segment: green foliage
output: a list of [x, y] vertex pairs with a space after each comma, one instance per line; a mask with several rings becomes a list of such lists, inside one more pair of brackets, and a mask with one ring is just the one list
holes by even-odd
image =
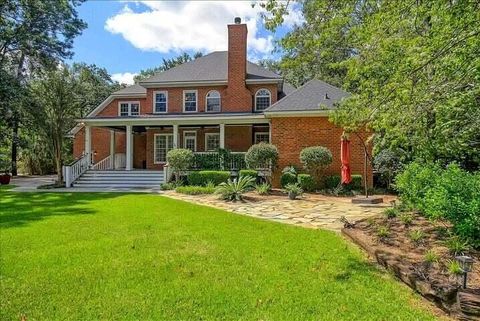
[[455, 276], [463, 275], [463, 271], [459, 262], [455, 260], [448, 260], [446, 265], [448, 273]]
[[396, 187], [400, 193], [402, 201], [417, 209], [430, 219], [439, 220], [446, 220], [452, 223], [454, 233], [464, 239], [468, 241], [474, 246], [480, 246], [480, 172], [469, 173], [461, 169], [458, 165], [452, 164], [444, 168], [437, 165], [413, 163], [406, 167], [404, 171], [396, 177]]
[[417, 245], [418, 245], [424, 240], [426, 236], [424, 232], [423, 231], [419, 229], [414, 229], [416, 230], [413, 230], [408, 233], [408, 237]]
[[182, 185], [181, 182], [166, 182], [168, 183], [163, 183], [160, 185], [160, 189], [163, 190], [173, 190]]
[[292, 195], [294, 199], [296, 196], [300, 196], [303, 194], [303, 190], [299, 184], [297, 183], [289, 183], [291, 184], [287, 184], [284, 189], [289, 195], [290, 196]]
[[194, 153], [189, 149], [176, 148], [171, 150], [167, 153], [166, 157], [168, 164], [172, 169], [175, 174], [177, 182], [180, 180], [180, 174], [185, 171], [191, 168], [194, 158]]
[[274, 145], [262, 142], [261, 143], [252, 145], [247, 152], [245, 156], [245, 161], [249, 168], [259, 169], [262, 168], [275, 168], [279, 157], [277, 147]]
[[239, 171], [239, 175], [240, 177], [245, 176], [249, 176], [255, 179], [257, 179], [258, 173], [256, 170], [248, 169], [244, 169]]
[[374, 156], [373, 163], [374, 171], [379, 174], [381, 183], [388, 189], [390, 189], [394, 178], [398, 174], [402, 167], [402, 162], [400, 154], [400, 151], [388, 149], [383, 149]]
[[293, 165], [289, 165], [291, 166], [286, 166], [286, 167], [282, 169], [282, 174], [289, 173], [290, 173], [296, 176], [298, 171], [297, 170]]
[[400, 220], [405, 226], [406, 227], [410, 226], [413, 222], [414, 217], [413, 216], [412, 214], [408, 213], [402, 213], [399, 217]]
[[204, 186], [210, 182], [216, 185], [226, 182], [230, 179], [230, 172], [226, 171], [193, 171], [188, 174], [187, 179], [189, 185], [200, 186]]
[[437, 253], [430, 249], [430, 250], [427, 251], [424, 256], [424, 262], [431, 264], [438, 263], [439, 259], [439, 257]]
[[320, 179], [321, 171], [328, 167], [332, 163], [333, 159], [331, 152], [328, 148], [320, 146], [313, 146], [302, 149], [300, 153], [300, 160], [306, 170], [310, 172], [319, 182]]
[[341, 184], [341, 177], [340, 175], [336, 175], [326, 176], [325, 181], [325, 187], [332, 190], [340, 186], [340, 184], [345, 191], [360, 190], [362, 189], [362, 175], [357, 174], [356, 174], [351, 175], [351, 182], [348, 184]]
[[244, 176], [237, 179], [232, 180], [230, 179], [226, 182], [224, 182], [218, 185], [215, 192], [220, 195], [222, 199], [229, 201], [239, 201], [243, 200], [243, 194], [252, 189], [253, 185], [254, 185], [255, 181], [252, 177], [248, 176]]
[[261, 183], [263, 184], [257, 184], [255, 187], [256, 192], [260, 195], [268, 195], [270, 193], [271, 189], [271, 188], [270, 184], [266, 183]]
[[346, 185], [346, 188], [350, 190], [361, 190], [363, 186], [362, 185], [362, 175], [358, 174], [353, 174], [352, 176], [351, 174], [351, 179], [352, 179], [350, 183]]
[[293, 184], [297, 182], [297, 178], [295, 174], [293, 174], [290, 172], [287, 172], [283, 173], [280, 179], [280, 181], [282, 188], [289, 184]]
[[388, 208], [384, 210], [384, 215], [389, 219], [391, 219], [399, 216], [400, 214], [400, 210], [398, 208], [394, 208], [394, 207], [392, 208]]
[[388, 227], [383, 225], [377, 227], [376, 232], [377, 236], [381, 239], [379, 240], [384, 240], [384, 239], [389, 237], [390, 233], [390, 231]]
[[300, 186], [304, 191], [309, 192], [315, 191], [316, 187], [316, 183], [314, 179], [311, 175], [307, 174], [298, 174], [297, 178]]
[[341, 176], [339, 175], [329, 175], [331, 176], [326, 176], [325, 181], [325, 187], [328, 189], [333, 189], [340, 185], [341, 183]]
[[452, 237], [451, 237], [445, 241], [445, 245], [448, 249], [451, 254], [455, 256], [459, 255], [463, 255], [465, 251], [469, 249], [468, 243], [455, 236], [454, 236]]
[[245, 153], [232, 153], [225, 149], [220, 149], [215, 152], [204, 153], [198, 154], [194, 154], [194, 159], [192, 167], [193, 169], [202, 170], [225, 170], [234, 169], [239, 170], [247, 168], [245, 161]]
[[190, 195], [194, 195], [213, 194], [215, 191], [215, 187], [210, 185], [208, 186], [180, 186], [175, 188], [175, 191], [178, 193]]

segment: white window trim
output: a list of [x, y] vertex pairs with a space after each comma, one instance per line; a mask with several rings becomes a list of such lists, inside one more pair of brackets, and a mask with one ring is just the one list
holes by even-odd
[[[198, 90], [183, 90], [183, 112], [186, 113], [194, 113], [198, 112]], [[186, 101], [185, 100], [186, 93], [195, 93], [196, 103], [196, 110], [194, 111], [186, 111], [185, 109], [185, 105]]]
[[187, 136], [184, 134], [189, 133], [194, 133], [195, 135], [194, 137], [190, 136], [187, 138], [194, 138], [195, 142], [194, 151], [195, 153], [197, 150], [197, 131], [193, 130], [189, 130], [187, 131], [183, 131], [183, 148], [187, 148], [186, 145], [186, 140]]
[[139, 110], [138, 115], [133, 115], [133, 116], [137, 116], [141, 115], [141, 106], [139, 101], [119, 101], [118, 104], [118, 116], [121, 117], [127, 117], [125, 116], [121, 116], [121, 104], [128, 104], [128, 115], [126, 116], [132, 116], [131, 114], [131, 105], [134, 104], [138, 104], [139, 108]]
[[268, 137], [268, 143], [270, 143], [270, 133], [268, 132], [255, 132], [254, 135], [254, 143], [257, 144], [257, 136], [262, 135], [267, 135]]
[[[168, 91], [154, 91], [153, 94], [153, 103], [152, 110], [154, 114], [161, 114], [168, 113]], [[158, 93], [164, 93], [166, 98], [166, 111], [164, 112], [160, 112], [156, 111], [156, 94]]]
[[[153, 163], [156, 164], [166, 164], [166, 161], [156, 161], [156, 153], [157, 145], [156, 143], [157, 137], [164, 136], [166, 136], [166, 142], [168, 142], [168, 136], [172, 136], [173, 138], [173, 134], [167, 133], [169, 134], [164, 133], [160, 133], [158, 134], [154, 134], [154, 142], [153, 155]], [[167, 148], [168, 150], [168, 145]], [[172, 147], [173, 149], [173, 146]], [[168, 154], [168, 151], [167, 152]]]
[[[220, 91], [216, 90], [211, 90], [206, 94], [205, 99], [205, 112], [213, 113], [216, 112], [221, 112], [222, 108], [221, 98], [221, 94]], [[220, 102], [219, 109], [218, 111], [209, 111], [207, 110], [208, 104], [208, 95], [212, 92], [217, 92], [219, 94], [219, 98]]]
[[220, 138], [220, 133], [205, 133], [205, 143], [204, 148], [205, 152], [212, 152], [216, 150], [209, 150], [207, 149], [208, 145], [207, 143], [208, 141], [208, 137], [211, 136], [219, 136], [219, 141], [221, 137]]
[[[255, 94], [255, 111], [260, 111], [262, 112], [266, 109], [262, 110], [257, 110], [257, 99], [259, 91], [264, 90], [268, 91], [269, 93], [269, 98], [270, 102], [269, 106], [273, 105], [272, 104], [272, 94], [270, 90], [266, 88], [261, 88], [257, 90]], [[263, 96], [261, 97], [265, 97], [267, 96]]]

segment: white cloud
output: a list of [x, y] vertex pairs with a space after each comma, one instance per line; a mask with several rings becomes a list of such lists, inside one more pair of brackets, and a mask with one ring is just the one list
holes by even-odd
[[[259, 13], [265, 10], [257, 5], [252, 8], [251, 1], [211, 1], [207, 2], [201, 1], [136, 1], [132, 9], [127, 2], [122, 11], [107, 20], [104, 28], [114, 34], [119, 34], [137, 48], [147, 51], [155, 51], [163, 53], [189, 51], [202, 51], [207, 52], [227, 49], [227, 30], [226, 25], [233, 22], [234, 17], [239, 16], [248, 25], [248, 42], [249, 56], [263, 55], [272, 51], [273, 47], [273, 35], [261, 35], [259, 31], [262, 23]], [[299, 10], [295, 10], [294, 14], [286, 17], [285, 26], [291, 26], [296, 22], [300, 21]], [[140, 2], [145, 10], [139, 10]]]
[[124, 72], [126, 73], [118, 73], [112, 74], [111, 78], [115, 81], [117, 81], [122, 84], [126, 84], [130, 85], [135, 83], [134, 82], [133, 78], [138, 74], [136, 73]]

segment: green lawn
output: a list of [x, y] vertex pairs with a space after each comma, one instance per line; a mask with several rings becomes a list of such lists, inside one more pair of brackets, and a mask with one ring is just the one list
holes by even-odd
[[2, 189], [0, 193], [0, 225], [1, 275], [0, 320], [19, 320], [21, 314], [25, 314], [28, 320], [313, 320], [435, 320], [434, 316], [423, 307], [425, 303], [388, 275], [369, 265], [359, 251], [333, 232], [311, 230], [250, 218], [154, 195], [106, 193], [15, 193]]

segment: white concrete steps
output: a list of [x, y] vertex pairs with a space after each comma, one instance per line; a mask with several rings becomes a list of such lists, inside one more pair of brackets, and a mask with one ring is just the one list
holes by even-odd
[[104, 171], [94, 170], [89, 170], [81, 176], [78, 180], [73, 183], [73, 187], [79, 188], [100, 189], [159, 189], [160, 185], [164, 182], [164, 175], [163, 171], [137, 170], [128, 171], [124, 170], [108, 170]]

